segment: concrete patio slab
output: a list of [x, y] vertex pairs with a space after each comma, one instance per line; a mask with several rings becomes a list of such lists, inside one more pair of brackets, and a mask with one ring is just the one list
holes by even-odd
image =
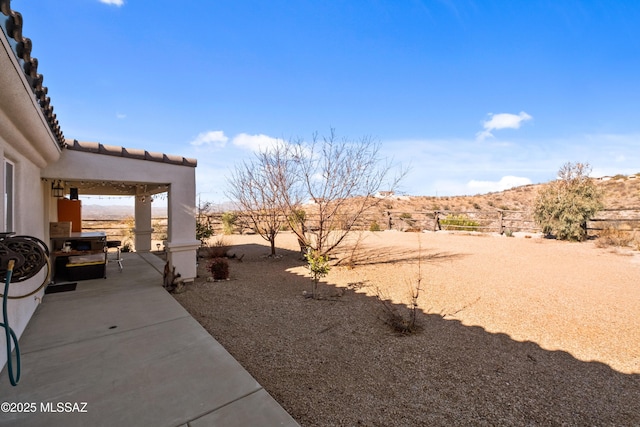
[[229, 404], [196, 420], [189, 423], [189, 427], [219, 426], [232, 427], [289, 425], [290, 419], [287, 413], [271, 411], [267, 409], [277, 404], [274, 400], [263, 388], [237, 401]]
[[115, 264], [109, 266], [106, 278], [78, 282], [77, 291], [45, 295], [42, 303], [21, 338], [22, 377], [17, 387], [10, 386], [5, 368], [0, 376], [0, 402], [29, 403], [29, 412], [0, 412], [0, 425], [43, 426], [103, 426], [126, 425], [181, 426], [229, 425], [292, 426], [298, 425], [281, 407], [161, 286], [162, 279], [157, 267], [164, 264], [133, 254], [125, 254], [125, 269], [121, 274]]

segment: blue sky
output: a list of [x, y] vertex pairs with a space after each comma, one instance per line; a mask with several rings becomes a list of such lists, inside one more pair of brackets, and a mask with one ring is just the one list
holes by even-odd
[[640, 1], [384, 0], [210, 0], [206, 1], [76, 0], [12, 0], [11, 7], [24, 15], [23, 34], [33, 40], [33, 50], [65, 137], [198, 158], [197, 190], [203, 200], [224, 201], [225, 177], [233, 164], [250, 158], [253, 150], [276, 139], [310, 138], [314, 132], [327, 134], [332, 127], [339, 136], [355, 139], [369, 135], [381, 141], [383, 154], [411, 169], [400, 190], [412, 195], [448, 195], [473, 194], [552, 180], [561, 165], [569, 161], [590, 162], [594, 175], [632, 174], [640, 170]]

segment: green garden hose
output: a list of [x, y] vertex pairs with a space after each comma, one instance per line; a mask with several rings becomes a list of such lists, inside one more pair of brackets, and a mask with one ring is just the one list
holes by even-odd
[[[13, 232], [0, 233], [0, 282], [4, 279], [5, 285], [2, 295], [2, 321], [0, 327], [5, 328], [7, 362], [7, 369], [12, 386], [16, 386], [20, 378], [21, 372], [21, 366], [19, 346], [16, 334], [9, 326], [7, 303], [8, 299], [26, 298], [40, 291], [49, 281], [49, 275], [51, 271], [51, 265], [48, 247], [38, 238], [31, 236], [13, 236]], [[8, 295], [10, 282], [22, 282], [30, 279], [40, 272], [45, 265], [48, 269], [42, 284], [35, 289], [21, 294]], [[16, 354], [16, 368], [14, 373], [11, 346], [13, 342]]]
[[[19, 381], [21, 373], [20, 354], [17, 336], [16, 335], [9, 325], [7, 309], [7, 305], [9, 286], [15, 263], [15, 259], [10, 259], [8, 263], [5, 280], [5, 285], [4, 292], [2, 296], [3, 323], [0, 323], [0, 326], [4, 327], [6, 340], [7, 364], [7, 369], [11, 385], [16, 386]], [[11, 352], [11, 345], [12, 341], [14, 345], [16, 354], [16, 371], [14, 376], [14, 373]]]

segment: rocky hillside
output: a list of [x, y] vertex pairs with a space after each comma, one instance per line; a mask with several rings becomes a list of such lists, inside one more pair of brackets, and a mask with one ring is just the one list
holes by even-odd
[[[504, 210], [519, 210], [528, 211], [532, 209], [538, 190], [543, 184], [530, 185], [517, 187], [504, 191], [471, 196], [436, 197], [416, 196], [409, 196], [391, 197], [382, 204], [394, 211], [405, 211], [410, 212], [443, 210], [462, 211], [503, 209]], [[595, 183], [603, 189], [605, 200], [605, 209], [640, 209], [640, 174], [628, 176], [620, 175], [607, 179], [596, 179]]]

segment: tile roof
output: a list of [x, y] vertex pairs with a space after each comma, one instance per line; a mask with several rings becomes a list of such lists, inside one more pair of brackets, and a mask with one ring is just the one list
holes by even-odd
[[[60, 127], [50, 99], [47, 95], [48, 91], [47, 87], [43, 86], [43, 76], [37, 72], [38, 66], [38, 59], [31, 57], [32, 43], [29, 38], [23, 37], [22, 32], [23, 20], [22, 15], [18, 12], [11, 10], [10, 5], [10, 0], [0, 0], [0, 26], [8, 38], [14, 41], [9, 40], [12, 46], [20, 64], [46, 120], [59, 146], [63, 148], [65, 139]], [[7, 16], [6, 20], [2, 15]]]
[[159, 162], [170, 164], [194, 167], [197, 167], [197, 160], [192, 158], [187, 158], [176, 155], [171, 155], [158, 152], [152, 152], [140, 149], [131, 149], [118, 146], [106, 145], [96, 142], [82, 142], [75, 140], [66, 140], [65, 144], [67, 149], [72, 150], [120, 157]]

